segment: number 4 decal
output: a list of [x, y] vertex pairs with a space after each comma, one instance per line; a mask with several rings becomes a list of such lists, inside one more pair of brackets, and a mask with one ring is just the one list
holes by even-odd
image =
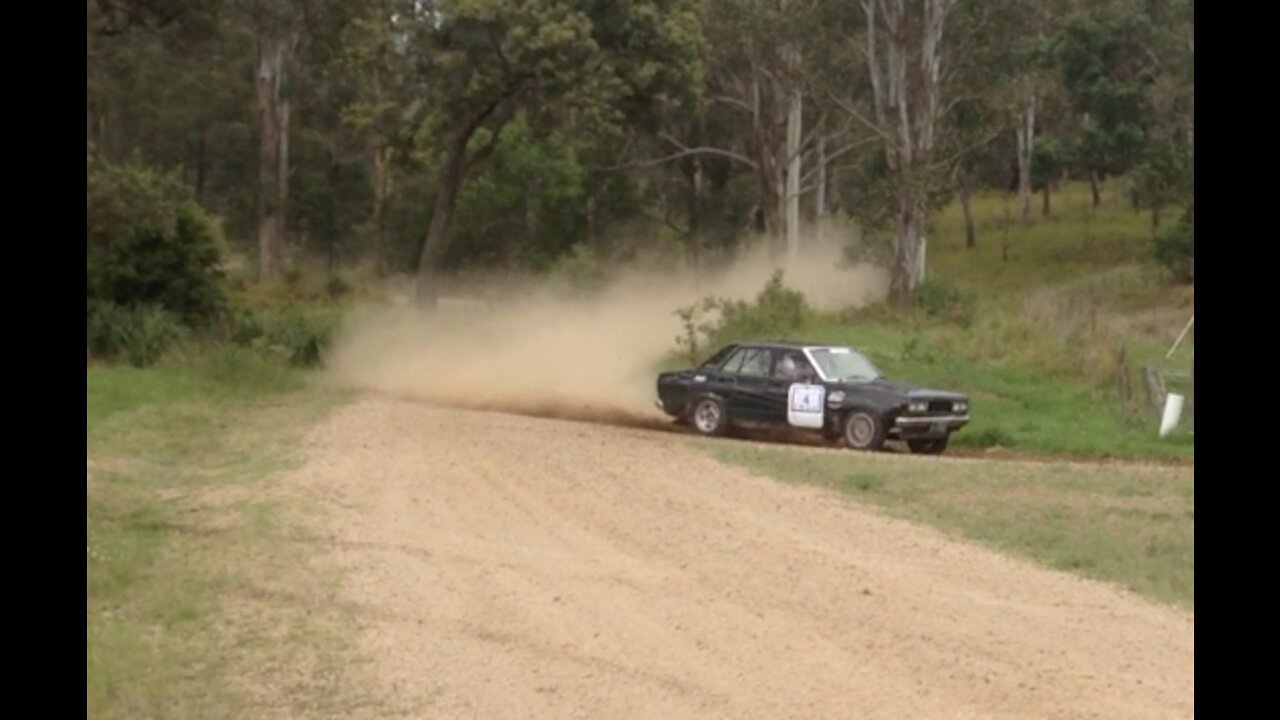
[[813, 385], [801, 383], [794, 383], [789, 387], [788, 410], [787, 418], [790, 425], [798, 427], [818, 429], [823, 427], [825, 392], [825, 387], [821, 385]]

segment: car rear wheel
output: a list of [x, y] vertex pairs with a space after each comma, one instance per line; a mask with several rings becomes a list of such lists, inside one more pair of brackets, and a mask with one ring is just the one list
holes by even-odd
[[930, 454], [934, 455], [941, 454], [945, 451], [948, 443], [948, 437], [940, 438], [914, 439], [906, 441], [912, 453], [917, 454]]
[[843, 441], [852, 449], [877, 451], [883, 448], [886, 438], [886, 428], [883, 419], [874, 413], [862, 410], [852, 410], [845, 418], [843, 428]]
[[691, 424], [701, 435], [716, 436], [724, 434], [728, 424], [728, 416], [723, 403], [715, 398], [703, 397], [696, 402], [690, 415]]

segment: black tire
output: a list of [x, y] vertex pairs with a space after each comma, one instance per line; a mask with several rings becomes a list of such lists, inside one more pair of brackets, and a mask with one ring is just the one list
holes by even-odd
[[855, 409], [846, 414], [842, 423], [842, 441], [849, 447], [856, 450], [877, 451], [883, 449], [887, 435], [887, 427], [884, 419], [874, 412]]
[[908, 440], [907, 444], [913, 454], [922, 454], [937, 455], [941, 454], [946, 450], [948, 443], [948, 437], [941, 438], [915, 439]]
[[689, 413], [689, 423], [697, 433], [708, 436], [720, 436], [725, 434], [729, 424], [728, 414], [724, 403], [714, 397], [704, 396], [696, 400]]

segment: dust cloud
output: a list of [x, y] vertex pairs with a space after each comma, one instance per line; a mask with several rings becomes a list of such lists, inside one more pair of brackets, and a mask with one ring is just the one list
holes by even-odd
[[[449, 406], [651, 427], [667, 426], [667, 418], [654, 406], [656, 365], [673, 350], [682, 325], [675, 311], [709, 295], [749, 301], [758, 294], [776, 268], [764, 249], [746, 255], [719, 272], [701, 274], [633, 270], [616, 273], [612, 283], [588, 299], [567, 298], [543, 285], [506, 279], [475, 282], [442, 298], [433, 317], [415, 310], [405, 297], [393, 306], [369, 307], [353, 313], [340, 331], [326, 362], [330, 379], [339, 386]], [[886, 295], [889, 276], [877, 267], [843, 264], [839, 247], [815, 247], [810, 243], [804, 256], [782, 267], [784, 284], [804, 293], [810, 305], [820, 309], [837, 309], [864, 304]]]

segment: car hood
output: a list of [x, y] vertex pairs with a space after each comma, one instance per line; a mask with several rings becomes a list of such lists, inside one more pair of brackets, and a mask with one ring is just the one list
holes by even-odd
[[963, 401], [968, 399], [966, 395], [954, 392], [922, 387], [903, 382], [880, 378], [874, 381], [864, 382], [839, 382], [835, 383], [839, 388], [848, 391], [854, 391], [871, 389], [889, 395], [898, 395], [909, 398], [922, 398]]

